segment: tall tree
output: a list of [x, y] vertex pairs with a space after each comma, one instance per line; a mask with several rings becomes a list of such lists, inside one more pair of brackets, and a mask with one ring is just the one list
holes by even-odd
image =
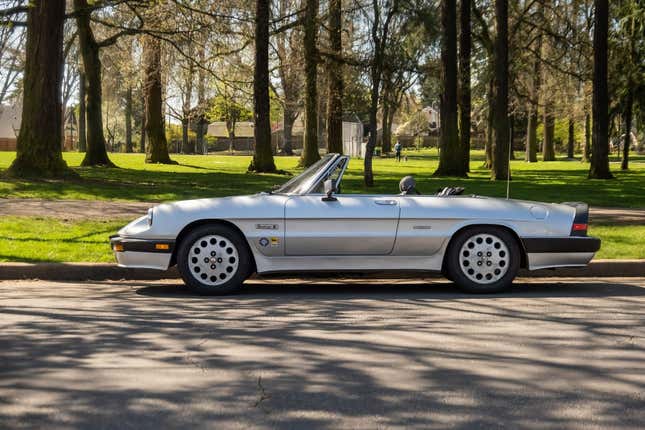
[[101, 77], [102, 69], [99, 51], [101, 47], [94, 35], [91, 25], [91, 14], [94, 7], [89, 5], [87, 0], [74, 0], [74, 5], [80, 49], [85, 77], [87, 143], [87, 151], [81, 165], [86, 166], [100, 166], [115, 167], [107, 155], [106, 142], [104, 135], [102, 111], [102, 82]]
[[590, 162], [591, 138], [591, 117], [589, 113], [585, 111], [585, 128], [584, 132], [585, 134], [585, 138], [583, 148], [581, 162]]
[[434, 173], [435, 176], [466, 176], [465, 167], [463, 160], [463, 152], [460, 146], [458, 123], [457, 94], [458, 79], [457, 70], [457, 19], [456, 0], [443, 0], [441, 6], [441, 22], [443, 36], [441, 40], [442, 89], [440, 108], [440, 144], [439, 164], [437, 169]]
[[633, 93], [631, 89], [628, 89], [627, 100], [626, 98], [625, 105], [624, 117], [625, 121], [625, 132], [623, 144], [623, 150], [621, 166], [621, 170], [628, 170], [629, 152], [629, 148], [631, 144], [631, 131], [632, 127], [633, 107]]
[[389, 42], [392, 22], [399, 13], [399, 9], [400, 5], [398, 0], [387, 1], [383, 4], [378, 0], [372, 0], [370, 32], [372, 47], [372, 56], [369, 69], [369, 73], [371, 82], [370, 95], [370, 101], [368, 114], [369, 120], [369, 136], [366, 148], [364, 162], [364, 181], [366, 186], [370, 187], [374, 185], [374, 178], [372, 164], [373, 155], [377, 140], [377, 125], [378, 104], [380, 97], [381, 84], [383, 76], [385, 57], [385, 52]]
[[[532, 76], [529, 77], [530, 82], [528, 116], [527, 126], [526, 149], [525, 160], [532, 163], [537, 161], [538, 142], [537, 141], [537, 132], [539, 113], [539, 101], [541, 81], [541, 68], [542, 62], [540, 56], [542, 48], [542, 42], [543, 34], [540, 25], [537, 29], [538, 33], [535, 40], [535, 55], [532, 66]], [[538, 22], [543, 22], [544, 18], [544, 1], [539, 1], [537, 8], [536, 18]]]
[[319, 0], [305, 0], [303, 49], [305, 58], [305, 123], [304, 138], [301, 162], [302, 166], [309, 166], [320, 159], [318, 147], [318, 91], [317, 89], [318, 77], [317, 71], [318, 59], [317, 37], [318, 33], [318, 19]]
[[493, 180], [509, 179], [509, 128], [508, 103], [508, 0], [495, 0], [495, 16], [497, 31], [495, 41], [494, 68], [494, 118], [493, 131], [494, 135], [493, 144], [493, 163], [491, 175]]
[[79, 152], [86, 152], [87, 148], [86, 131], [86, 96], [85, 92], [86, 84], [85, 74], [81, 66], [79, 69], [79, 81], [78, 104], [78, 111], [79, 109], [78, 118], [78, 148]]
[[132, 125], [133, 101], [133, 92], [132, 85], [133, 84], [129, 83], [125, 95], [125, 151], [129, 153], [133, 152]]
[[568, 127], [567, 150], [567, 156], [570, 160], [574, 158], [575, 142], [575, 134], [574, 136], [575, 128], [575, 123], [573, 118], [569, 116], [568, 123]]
[[276, 167], [274, 161], [271, 144], [270, 112], [269, 77], [269, 40], [270, 0], [256, 0], [255, 31], [255, 66], [253, 87], [255, 152], [249, 170], [259, 172], [276, 172]]
[[63, 40], [65, 9], [65, 0], [32, 0], [27, 12], [27, 29], [26, 60], [24, 74], [22, 120], [17, 142], [17, 151], [16, 158], [8, 169], [7, 175], [17, 177], [61, 177], [74, 175], [62, 158], [62, 120], [61, 85], [63, 77]]
[[544, 127], [543, 152], [543, 161], [555, 161], [555, 115], [553, 111], [553, 104], [549, 100], [545, 100], [544, 107], [544, 114], [543, 121]]
[[146, 163], [177, 164], [169, 158], [168, 147], [165, 131], [165, 125], [163, 111], [163, 107], [161, 65], [161, 44], [160, 40], [152, 36], [147, 35], [143, 37], [143, 52], [145, 79], [144, 83], [145, 105], [145, 118], [146, 134], [148, 138], [148, 142], [146, 154]]
[[[206, 71], [201, 67], [198, 68], [197, 99], [198, 105], [196, 123], [196, 145], [195, 152], [200, 153], [207, 154], [207, 150], [205, 137], [208, 125], [205, 113], [207, 103], [206, 100]], [[198, 51], [198, 58], [199, 64], [204, 64], [205, 56], [205, 49], [201, 46]]]
[[328, 31], [329, 29], [330, 48], [332, 55], [327, 62], [328, 101], [327, 104], [327, 144], [328, 152], [333, 153], [343, 153], [342, 130], [342, 122], [343, 108], [342, 104], [343, 92], [343, 72], [341, 59], [342, 57], [342, 4], [341, 0], [329, 0]]
[[459, 78], [460, 82], [459, 95], [459, 122], [460, 144], [462, 151], [462, 162], [464, 166], [464, 172], [469, 172], [471, 127], [471, 69], [470, 65], [471, 59], [471, 0], [461, 0], [459, 15], [460, 23], [459, 50]]
[[607, 59], [608, 47], [609, 5], [607, 0], [594, 0], [593, 61], [593, 80], [592, 113], [593, 118], [592, 149], [589, 178], [600, 179], [609, 179], [613, 178], [609, 168], [609, 121], [608, 108], [609, 104], [608, 83], [608, 63]]

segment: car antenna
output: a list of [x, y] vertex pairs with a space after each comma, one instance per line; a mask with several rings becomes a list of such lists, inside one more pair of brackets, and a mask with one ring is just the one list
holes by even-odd
[[508, 133], [511, 134], [509, 137], [508, 154], [507, 176], [506, 199], [510, 199], [510, 190], [511, 170], [511, 166], [510, 164], [511, 160], [512, 142], [512, 133]]

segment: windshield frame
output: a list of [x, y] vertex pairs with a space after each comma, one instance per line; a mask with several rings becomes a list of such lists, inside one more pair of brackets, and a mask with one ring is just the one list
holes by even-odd
[[[286, 182], [273, 192], [273, 194], [284, 194], [288, 195], [299, 194], [308, 194], [325, 178], [330, 174], [342, 160], [347, 160], [339, 179], [341, 179], [345, 169], [349, 163], [349, 156], [338, 154], [327, 154], [318, 161], [310, 166], [301, 173]], [[313, 167], [320, 163], [319, 167]]]
[[327, 154], [318, 161], [303, 171], [303, 172], [288, 181], [272, 192], [275, 194], [284, 194], [288, 195], [297, 194], [306, 194], [310, 192], [333, 166], [335, 166], [337, 162], [342, 156], [339, 154]]

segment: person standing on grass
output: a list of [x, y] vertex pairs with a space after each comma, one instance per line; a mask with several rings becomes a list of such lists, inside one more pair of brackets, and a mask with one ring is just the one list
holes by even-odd
[[397, 142], [394, 147], [395, 153], [395, 157], [397, 162], [400, 162], [401, 160], [401, 156], [402, 146], [399, 140]]

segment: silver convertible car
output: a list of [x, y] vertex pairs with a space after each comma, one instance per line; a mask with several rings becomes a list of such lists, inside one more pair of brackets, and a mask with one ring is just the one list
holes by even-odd
[[440, 272], [464, 291], [472, 293], [499, 292], [509, 287], [520, 268], [536, 269], [586, 265], [600, 246], [600, 239], [587, 237], [588, 206], [583, 203], [554, 204], [474, 196], [454, 195], [449, 188], [438, 195], [419, 195], [412, 177], [405, 177], [400, 184], [400, 194], [382, 195], [341, 194], [341, 182], [349, 161], [348, 155], [328, 154], [316, 163], [275, 190], [254, 195], [191, 200], [157, 205], [110, 238], [119, 266], [165, 270], [176, 264], [185, 283], [196, 292], [204, 294], [225, 294], [238, 290], [251, 274], [323, 272]]

